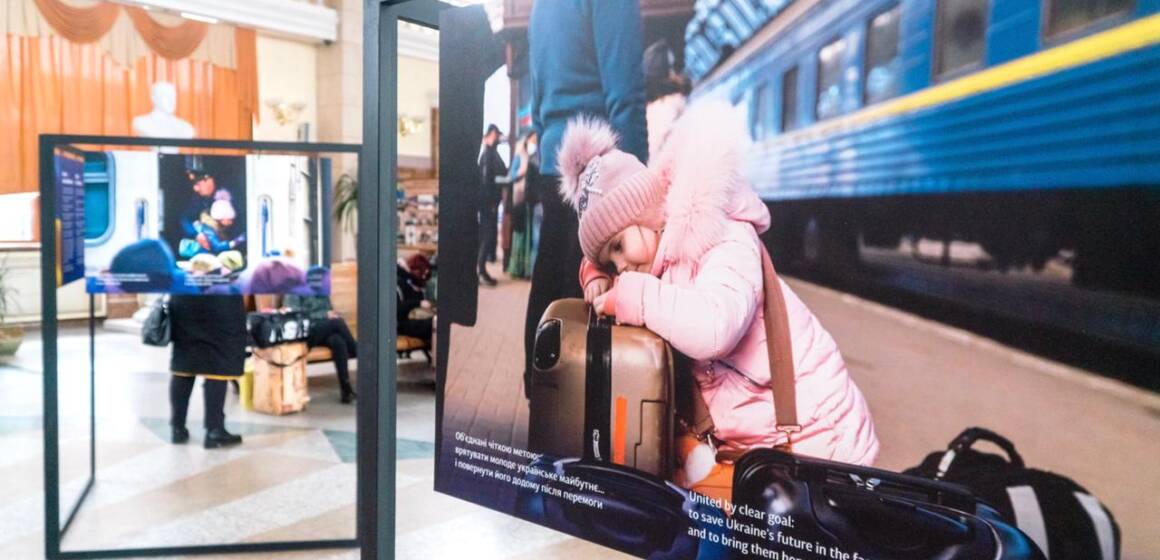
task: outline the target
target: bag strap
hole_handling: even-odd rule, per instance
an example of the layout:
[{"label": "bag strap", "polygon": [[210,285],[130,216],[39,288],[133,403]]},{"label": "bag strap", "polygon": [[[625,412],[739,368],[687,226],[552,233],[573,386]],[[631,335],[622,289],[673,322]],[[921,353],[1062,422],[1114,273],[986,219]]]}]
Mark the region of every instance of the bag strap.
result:
[{"label": "bag strap", "polygon": [[956,457],[979,441],[986,441],[994,444],[1005,452],[1011,465],[1017,468],[1024,468],[1025,464],[1021,456],[1016,450],[1014,444],[1004,437],[990,430],[979,427],[972,427],[965,430],[950,443],[939,464],[935,479],[941,479],[945,477]]},{"label": "bag strap", "polygon": [[251,350],[253,354],[260,359],[278,368],[287,368],[293,366],[307,358],[309,353],[309,349],[302,353],[300,356],[289,362],[285,363],[278,362],[268,358],[260,353],[259,349],[255,347]]},{"label": "bag strap", "polygon": [[[768,251],[761,245],[764,306],[764,325],[767,338],[767,350],[770,367],[776,426],[775,431],[786,434],[786,443],[777,447],[788,452],[792,452],[792,436],[802,430],[797,417],[796,380],[788,313],[780,282]],[[695,382],[686,381],[686,393],[692,396],[686,408],[686,427],[699,439],[711,442],[715,427],[708,406]],[[718,454],[719,461],[733,459],[726,451]]]},{"label": "bag strap", "polygon": [[764,320],[771,375],[771,379],[776,419],[776,430],[786,435],[786,443],[783,447],[788,451],[792,451],[792,435],[802,430],[797,417],[796,381],[788,313],[784,297],[778,277],[769,254],[765,247],[760,246],[763,268]]}]

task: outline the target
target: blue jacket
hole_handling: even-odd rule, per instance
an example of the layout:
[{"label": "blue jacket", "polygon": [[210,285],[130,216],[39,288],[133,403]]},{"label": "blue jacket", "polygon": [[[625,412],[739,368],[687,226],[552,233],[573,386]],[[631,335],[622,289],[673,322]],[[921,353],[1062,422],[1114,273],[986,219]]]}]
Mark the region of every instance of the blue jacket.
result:
[{"label": "blue jacket", "polygon": [[577,115],[586,114],[607,119],[620,136],[620,149],[647,163],[648,153],[642,61],[643,56],[641,15],[638,0],[542,0],[534,4],[529,25],[530,67],[532,86],[532,114],[535,127],[540,131],[541,173],[557,175],[556,156],[568,120]]}]

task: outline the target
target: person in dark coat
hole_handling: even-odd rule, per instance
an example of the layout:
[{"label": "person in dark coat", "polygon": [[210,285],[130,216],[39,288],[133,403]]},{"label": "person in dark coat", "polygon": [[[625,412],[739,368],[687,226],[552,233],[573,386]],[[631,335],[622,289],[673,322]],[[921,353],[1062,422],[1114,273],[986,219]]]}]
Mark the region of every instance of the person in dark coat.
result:
[{"label": "person in dark coat", "polygon": [[530,380],[535,332],[540,318],[549,304],[556,299],[583,296],[578,282],[572,281],[580,265],[582,255],[578,239],[578,219],[576,213],[561,199],[556,155],[566,126],[571,119],[583,115],[600,118],[608,122],[619,136],[619,148],[643,162],[648,162],[644,75],[641,68],[643,58],[642,25],[639,1],[559,0],[533,3],[528,33],[532,90],[532,118],[539,135],[540,168],[531,190],[542,206],[543,215],[536,258],[533,268],[525,325],[525,390]]},{"label": "person in dark coat", "polygon": [[483,147],[478,164],[481,178],[479,216],[480,238],[480,248],[478,260],[478,273],[480,283],[489,286],[495,286],[496,282],[489,274],[486,269],[487,262],[495,260],[498,224],[498,211],[497,206],[501,200],[501,193],[495,179],[508,174],[507,168],[497,149],[502,134],[496,124],[490,124],[483,138]]},{"label": "person in dark coat", "polygon": [[243,374],[247,336],[244,304],[242,296],[173,295],[169,304],[173,348],[170,367],[172,373],[170,388],[172,443],[185,444],[189,438],[189,432],[185,425],[189,404],[197,377],[202,377],[205,403],[205,448],[209,449],[241,444],[242,437],[230,433],[225,429],[224,405],[228,381],[236,379]]}]

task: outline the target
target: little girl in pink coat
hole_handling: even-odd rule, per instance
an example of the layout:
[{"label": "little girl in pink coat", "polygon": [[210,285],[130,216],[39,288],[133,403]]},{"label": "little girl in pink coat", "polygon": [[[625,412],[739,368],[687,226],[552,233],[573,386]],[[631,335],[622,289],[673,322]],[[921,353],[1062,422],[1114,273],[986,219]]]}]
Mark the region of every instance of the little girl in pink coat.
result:
[{"label": "little girl in pink coat", "polygon": [[[741,176],[745,134],[730,106],[705,103],[688,108],[648,167],[617,147],[617,138],[609,125],[584,117],[570,123],[560,147],[561,192],[580,214],[579,239],[586,259],[579,272],[587,301],[622,324],[648,327],[693,361],[693,375],[714,420],[715,432],[703,441],[684,433],[677,443],[680,466],[676,482],[707,495],[729,499],[733,465],[717,459],[719,451],[730,457],[753,447],[772,447],[785,443],[785,434],[776,431],[763,310],[762,246],[758,236],[770,228],[769,210]],[[787,308],[795,367],[797,408],[802,430],[793,436],[793,452],[862,466],[874,462],[879,447],[868,405],[850,376],[834,340],[786,283],[780,283]]]}]

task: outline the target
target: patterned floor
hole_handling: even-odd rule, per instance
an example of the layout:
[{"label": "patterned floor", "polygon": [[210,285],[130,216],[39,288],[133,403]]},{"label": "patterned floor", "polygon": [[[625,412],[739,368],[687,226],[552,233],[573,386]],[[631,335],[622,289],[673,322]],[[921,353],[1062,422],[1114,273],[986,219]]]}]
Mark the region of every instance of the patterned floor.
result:
[{"label": "patterned floor", "polygon": [[[354,408],[339,403],[337,383],[328,364],[310,366],[311,405],[304,413],[275,418],[242,410],[232,390],[226,408],[228,429],[245,437],[244,445],[226,450],[203,450],[201,388],[194,391],[188,424],[193,437],[187,446],[169,444],[167,350],[141,346],[134,335],[101,331],[97,343],[98,480],[63,542],[66,550],[354,538],[355,525],[356,446]],[[399,387],[398,426],[398,559],[460,558],[619,558],[623,555],[433,492],[434,388],[424,383],[402,383]],[[43,558],[42,407],[41,343],[33,332],[15,359],[0,363],[0,560]],[[65,330],[59,339],[62,505],[74,503],[86,480],[88,464],[88,339],[86,330]],[[261,558],[356,559],[357,549],[296,553],[208,556],[192,558],[253,559]],[[401,379],[423,379],[424,361],[402,363]],[[527,283],[508,282],[500,290],[526,293]]]}]

